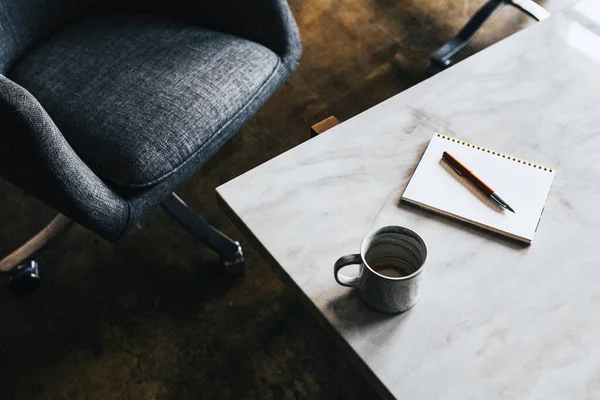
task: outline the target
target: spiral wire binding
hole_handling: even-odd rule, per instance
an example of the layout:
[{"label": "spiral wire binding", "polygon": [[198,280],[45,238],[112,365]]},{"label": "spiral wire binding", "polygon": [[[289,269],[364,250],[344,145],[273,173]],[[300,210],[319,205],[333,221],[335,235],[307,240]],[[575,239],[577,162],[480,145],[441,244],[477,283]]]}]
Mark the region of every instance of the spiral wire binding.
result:
[{"label": "spiral wire binding", "polygon": [[438,137],[454,142],[485,152],[490,153],[494,155],[521,163],[525,165],[531,166],[545,171],[552,172],[552,168],[544,166],[524,160],[496,151],[459,139],[438,132],[436,133]]}]

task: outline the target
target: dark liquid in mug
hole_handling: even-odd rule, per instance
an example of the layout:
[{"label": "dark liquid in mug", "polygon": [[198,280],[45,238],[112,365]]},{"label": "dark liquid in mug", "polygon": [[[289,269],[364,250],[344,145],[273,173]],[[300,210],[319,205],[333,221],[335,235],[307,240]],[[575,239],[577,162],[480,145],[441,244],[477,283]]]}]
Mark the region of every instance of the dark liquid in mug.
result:
[{"label": "dark liquid in mug", "polygon": [[394,278],[403,277],[410,275],[413,271],[409,272],[404,269],[397,266],[391,265],[382,264],[380,265],[372,266],[373,270],[378,273],[385,276]]},{"label": "dark liquid in mug", "polygon": [[420,268],[423,263],[423,255],[420,248],[415,245],[414,240],[406,237],[406,236],[393,233],[384,233],[374,237],[365,256],[365,260],[371,269],[381,275],[391,278],[400,278],[410,276]]}]

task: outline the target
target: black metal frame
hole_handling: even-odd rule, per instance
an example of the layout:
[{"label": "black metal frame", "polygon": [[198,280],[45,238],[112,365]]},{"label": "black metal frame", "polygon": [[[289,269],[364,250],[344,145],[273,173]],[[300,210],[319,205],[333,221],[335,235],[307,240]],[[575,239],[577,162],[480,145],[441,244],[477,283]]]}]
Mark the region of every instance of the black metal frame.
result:
[{"label": "black metal frame", "polygon": [[452,65],[452,57],[471,41],[476,34],[493,14],[498,10],[505,5],[510,5],[515,7],[529,16],[539,21],[543,20],[551,16],[545,9],[532,0],[488,0],[477,12],[459,32],[456,36],[433,53],[430,57],[430,62],[429,73],[432,75],[445,69]]},{"label": "black metal frame", "polygon": [[238,242],[231,239],[213,227],[205,220],[194,212],[185,202],[173,192],[169,197],[163,200],[161,204],[165,210],[187,230],[206,244],[210,248],[220,255],[227,274],[235,275],[245,272],[245,262],[241,246]]}]

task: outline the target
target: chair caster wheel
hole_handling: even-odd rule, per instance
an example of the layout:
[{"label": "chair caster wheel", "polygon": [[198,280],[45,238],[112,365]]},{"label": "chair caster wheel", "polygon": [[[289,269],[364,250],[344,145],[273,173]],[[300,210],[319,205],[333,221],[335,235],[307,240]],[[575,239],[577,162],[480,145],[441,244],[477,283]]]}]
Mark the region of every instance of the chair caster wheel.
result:
[{"label": "chair caster wheel", "polygon": [[238,248],[236,253],[230,256],[222,256],[221,259],[226,272],[228,275],[233,276],[243,275],[245,273],[246,265],[241,246],[237,241],[236,243]]},{"label": "chair caster wheel", "polygon": [[8,287],[15,295],[23,295],[32,292],[40,287],[40,278],[37,261],[30,260],[17,266],[10,272],[10,277],[8,283]]}]

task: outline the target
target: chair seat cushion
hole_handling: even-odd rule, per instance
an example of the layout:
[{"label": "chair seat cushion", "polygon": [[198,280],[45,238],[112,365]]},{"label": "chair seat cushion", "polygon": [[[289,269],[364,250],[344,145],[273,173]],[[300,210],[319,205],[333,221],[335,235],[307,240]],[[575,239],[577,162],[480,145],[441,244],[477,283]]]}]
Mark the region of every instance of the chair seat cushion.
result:
[{"label": "chair seat cushion", "polygon": [[205,151],[207,159],[214,151],[215,142],[221,144],[234,133],[227,128],[230,123],[245,118],[262,87],[267,84],[280,65],[280,60],[271,50],[251,41],[177,21],[155,16],[100,16],[80,22],[57,34],[35,48],[13,66],[8,76],[31,92],[50,114],[73,149],[92,170],[102,178],[122,187],[145,187],[156,184],[171,174],[193,157]]}]

